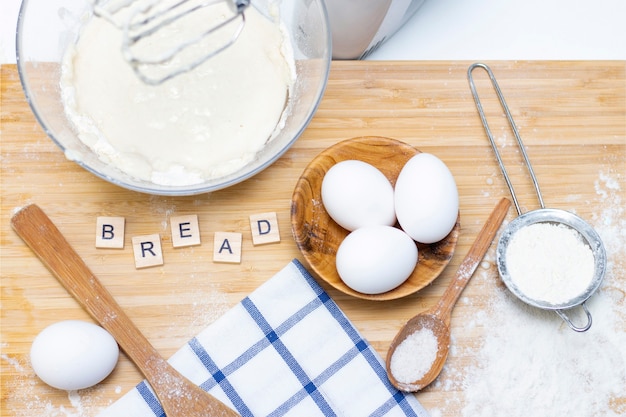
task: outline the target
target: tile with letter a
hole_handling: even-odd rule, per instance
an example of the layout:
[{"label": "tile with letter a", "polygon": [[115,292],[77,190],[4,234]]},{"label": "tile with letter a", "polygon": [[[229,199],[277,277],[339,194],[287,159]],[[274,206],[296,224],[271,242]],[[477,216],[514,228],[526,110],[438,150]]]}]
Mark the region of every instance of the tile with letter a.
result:
[{"label": "tile with letter a", "polygon": [[198,215],[185,215],[183,216],[179,216],[171,217],[170,222],[172,238],[172,243],[175,248],[199,245],[201,243],[198,219]]},{"label": "tile with letter a", "polygon": [[135,260],[135,265],[137,269],[163,265],[163,257],[160,238],[160,234],[151,234],[153,235],[134,236],[132,239],[133,248]]},{"label": "tile with letter a", "polygon": [[124,248],[125,221],[125,217],[116,217],[98,216],[96,224],[96,240],[95,244],[96,248],[111,248],[120,249]]},{"label": "tile with letter a", "polygon": [[213,261],[223,263],[241,263],[242,233],[227,232],[215,232],[214,241]]},{"label": "tile with letter a", "polygon": [[277,216],[275,212],[270,212],[266,213],[256,214],[250,216],[250,222],[253,244],[254,246],[264,244],[280,242],[280,237],[278,225]]}]

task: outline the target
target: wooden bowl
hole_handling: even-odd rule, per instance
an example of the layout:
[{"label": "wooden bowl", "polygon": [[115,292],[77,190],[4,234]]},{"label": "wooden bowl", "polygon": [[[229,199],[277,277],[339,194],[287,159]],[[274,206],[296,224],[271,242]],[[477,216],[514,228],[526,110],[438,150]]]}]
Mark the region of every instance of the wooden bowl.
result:
[{"label": "wooden bowl", "polygon": [[392,290],[379,294],[366,294],[355,291],[346,285],[339,276],[336,267],[336,253],[340,244],[349,232],[330,218],[323,205],[321,197],[321,185],[326,172],[336,163],[346,160],[361,160],[378,168],[391,182],[394,186],[399,173],[408,160],[421,151],[405,143],[389,138],[369,136],[350,139],[336,144],[320,153],[306,168],[297,183],[293,193],[291,211],[291,222],[293,235],[299,249],[315,274],[335,288],[345,293],[359,298],[371,300],[388,300],[400,298],[415,293],[433,281],[445,268],[453,256],[460,229],[459,217],[453,229],[446,238],[433,244],[416,243],[418,250],[418,264],[412,274],[404,283]]}]

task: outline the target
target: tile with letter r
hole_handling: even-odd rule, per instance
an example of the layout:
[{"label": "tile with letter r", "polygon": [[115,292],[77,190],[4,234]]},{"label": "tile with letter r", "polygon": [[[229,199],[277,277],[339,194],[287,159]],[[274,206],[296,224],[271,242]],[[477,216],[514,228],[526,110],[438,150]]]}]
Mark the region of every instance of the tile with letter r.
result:
[{"label": "tile with letter r", "polygon": [[160,234],[153,234],[151,235],[133,236],[132,241],[135,261],[135,265],[137,269],[155,266],[163,265],[163,257],[160,238]]},{"label": "tile with letter r", "polygon": [[241,263],[242,241],[242,234],[233,232],[215,232],[214,239],[213,262],[230,263]]},{"label": "tile with letter r", "polygon": [[111,248],[120,249],[124,248],[125,230],[125,217],[120,217],[98,216],[96,223],[96,240],[95,244],[96,248]]}]

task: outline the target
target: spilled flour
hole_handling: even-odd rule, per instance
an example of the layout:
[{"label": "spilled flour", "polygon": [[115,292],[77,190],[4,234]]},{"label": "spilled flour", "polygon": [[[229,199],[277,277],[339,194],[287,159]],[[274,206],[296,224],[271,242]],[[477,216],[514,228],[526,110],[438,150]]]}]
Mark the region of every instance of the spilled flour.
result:
[{"label": "spilled flour", "polygon": [[[587,202],[598,208],[590,221],[604,242],[608,257],[608,269],[601,288],[586,302],[593,317],[593,326],[585,333],[575,333],[553,312],[527,306],[518,300],[502,285],[494,267],[485,270],[486,262],[493,263],[495,257],[493,247],[474,278],[475,284],[483,286],[490,295],[486,308],[475,317],[467,327],[481,332],[483,338],[477,346],[457,349],[456,356],[472,356],[477,358],[473,366],[467,367],[450,360],[444,369],[445,376],[435,383],[434,390],[442,391],[447,400],[436,409],[430,410],[432,417],[452,415],[470,417],[544,417],[553,416],[614,417],[626,415],[626,279],[626,217],[624,213],[624,197],[626,190],[622,189],[623,179],[618,172],[615,179],[605,173],[600,173],[596,185],[597,201]],[[586,322],[582,312],[578,309],[570,311],[574,321]],[[450,409],[462,411],[458,414],[451,413]]]},{"label": "spilled flour", "polygon": [[[113,401],[105,399],[104,386],[100,385],[92,388],[78,391],[67,391],[65,401],[61,402],[56,398],[52,399],[51,393],[60,392],[42,384],[32,370],[27,360],[22,361],[3,353],[0,358],[3,363],[3,368],[18,374],[6,385],[13,394],[6,397],[6,409],[12,412],[11,417],[89,417],[97,414]],[[120,387],[115,387],[115,393],[120,394]],[[19,402],[19,406],[12,407],[11,403]]]}]

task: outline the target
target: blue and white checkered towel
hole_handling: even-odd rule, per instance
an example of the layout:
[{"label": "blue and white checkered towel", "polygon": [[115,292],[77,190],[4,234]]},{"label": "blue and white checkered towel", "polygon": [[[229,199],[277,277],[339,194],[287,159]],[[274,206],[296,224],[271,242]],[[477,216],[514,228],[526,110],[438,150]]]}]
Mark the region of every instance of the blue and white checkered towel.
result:
[{"label": "blue and white checkered towel", "polygon": [[[335,303],[298,261],[294,260],[269,280],[200,333],[170,358],[170,363],[183,374],[243,416],[284,416],[303,417],[326,416],[405,416],[426,417],[427,413],[413,395],[399,392],[388,381],[383,361],[374,349],[359,333]],[[102,412],[98,417],[152,417],[165,415],[146,381],[142,383]]]}]

